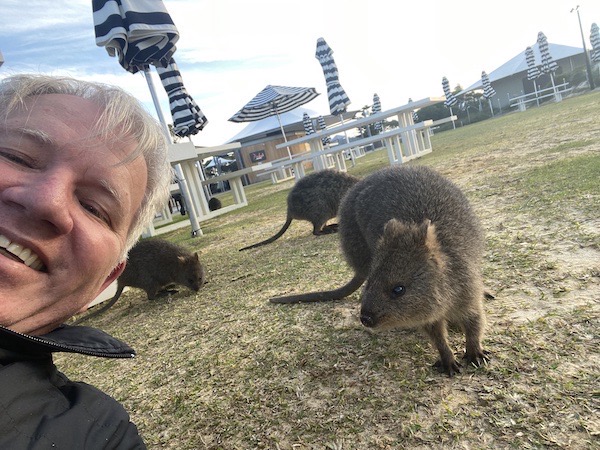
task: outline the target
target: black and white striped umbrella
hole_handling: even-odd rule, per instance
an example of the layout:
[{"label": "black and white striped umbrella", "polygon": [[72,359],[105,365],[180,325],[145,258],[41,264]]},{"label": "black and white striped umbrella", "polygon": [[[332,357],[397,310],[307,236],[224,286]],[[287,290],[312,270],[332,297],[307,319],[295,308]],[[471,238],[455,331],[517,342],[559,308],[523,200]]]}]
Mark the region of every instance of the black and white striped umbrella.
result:
[{"label": "black and white striped umbrella", "polygon": [[207,122],[206,118],[196,103],[184,87],[182,78],[177,65],[172,58],[166,68],[157,67],[157,71],[169,98],[170,108],[174,122],[173,127],[173,131],[176,136],[185,137],[196,134],[203,129]]},{"label": "black and white striped umbrella", "polygon": [[150,64],[156,67],[169,98],[174,124],[175,135],[185,137],[195,134],[203,129],[207,122],[206,117],[187,92],[176,64],[172,57],[176,50],[175,44],[179,38],[179,33],[161,0],[138,0],[134,1],[112,0],[92,0],[96,40],[97,46],[104,46],[110,56],[117,56],[122,67],[133,74],[143,69],[159,116],[162,120],[162,114],[155,98],[155,94],[149,70]]},{"label": "black and white striped umbrella", "polygon": [[[381,104],[379,96],[375,93],[373,97],[373,99],[372,114],[376,114],[380,112],[381,112]],[[383,125],[381,121],[374,123],[374,127],[377,132],[381,132],[383,129]]]},{"label": "black and white striped umbrella", "polygon": [[488,99],[491,114],[494,116],[494,113],[491,98],[493,96],[497,93],[496,92],[491,85],[489,78],[486,72],[482,71],[481,77],[483,89],[483,97]]},{"label": "black and white striped umbrella", "polygon": [[236,123],[257,121],[275,115],[279,118],[279,114],[290,111],[314,99],[319,95],[314,88],[300,87],[292,87],[268,85],[243,107],[228,120]]},{"label": "black and white striped umbrella", "polygon": [[[320,115],[317,120],[317,124],[319,131],[325,130],[326,128],[326,124],[324,119],[322,115]],[[321,139],[323,145],[328,145],[331,141],[330,136],[326,136]]]},{"label": "black and white striped umbrella", "polygon": [[[160,68],[168,67],[176,50],[175,44],[179,38],[179,33],[161,0],[92,0],[93,18],[97,45],[105,47],[109,55],[118,57],[119,62],[124,69],[132,73],[143,71],[160,121],[163,126],[166,136],[170,139],[168,128],[159,104],[150,73],[150,65]],[[177,117],[173,120],[180,124],[185,123],[185,127],[179,126],[180,136],[188,136],[195,133],[207,123],[203,114],[198,114],[199,108],[189,112],[190,118],[200,118],[201,123],[193,125],[189,120],[183,118],[184,114],[179,101],[173,102],[170,97],[171,105],[177,105]],[[181,164],[176,164],[175,169],[181,190],[189,208],[189,217],[192,227],[192,236],[198,235],[200,227]],[[172,84],[168,75],[166,88]]]},{"label": "black and white striped umbrella", "polygon": [[527,73],[527,80],[534,80],[540,76],[540,72],[538,68],[535,63],[535,58],[533,50],[529,45],[525,50],[525,55],[528,68]]},{"label": "black and white striped umbrella", "polygon": [[481,77],[482,81],[483,91],[483,97],[489,100],[492,96],[496,95],[496,92],[491,85],[491,83],[487,74],[485,71],[482,71]]},{"label": "black and white striped umbrella", "polygon": [[[412,112],[412,118],[414,123],[417,123],[419,121],[419,117],[417,112],[418,111],[414,110]],[[408,103],[412,103],[413,102],[412,98],[409,98],[408,101]]]},{"label": "black and white striped umbrella", "polygon": [[305,132],[307,135],[315,133],[313,126],[312,120],[306,112],[304,113],[303,114],[303,125]]},{"label": "black and white striped umbrella", "polygon": [[456,105],[458,101],[457,99],[451,91],[449,86],[449,82],[447,78],[443,77],[442,81],[442,85],[443,89],[446,99],[444,103],[444,105],[450,108]]},{"label": "black and white striped umbrella", "polygon": [[598,25],[594,22],[591,27],[590,42],[592,47],[591,54],[591,60],[595,62],[600,62],[600,33]]},{"label": "black and white striped umbrella", "polygon": [[[287,144],[287,138],[281,121],[280,114],[290,111],[314,99],[319,95],[315,88],[299,87],[292,87],[268,85],[260,92],[241,109],[228,120],[236,123],[258,121],[276,114],[284,140]],[[287,147],[288,157],[292,157],[289,147]]]},{"label": "black and white striped umbrella", "polygon": [[[447,78],[443,77],[442,81],[442,85],[443,89],[446,99],[444,105],[448,107],[450,111],[450,115],[453,116],[452,106],[457,105],[458,101],[456,97],[451,91],[449,86],[449,82]],[[453,129],[456,129],[454,119],[452,122]]]},{"label": "black and white striped umbrella", "polygon": [[351,102],[339,81],[338,69],[332,56],[333,52],[332,50],[323,38],[318,38],[317,43],[315,56],[318,60],[322,67],[326,83],[330,110],[331,115],[340,115],[345,112],[347,107]]},{"label": "black and white striped umbrella", "polygon": [[97,45],[105,47],[110,56],[117,56],[122,67],[129,72],[134,73],[147,68],[151,64],[164,67],[168,64],[176,49],[175,43],[179,40],[179,33],[164,5],[161,1],[151,0],[122,1],[118,0],[92,0],[94,25]]},{"label": "black and white striped umbrella", "polygon": [[555,72],[558,68],[557,64],[552,57],[550,53],[548,44],[547,39],[543,32],[538,33],[537,41],[539,48],[541,59],[540,72],[543,74],[551,74]]}]

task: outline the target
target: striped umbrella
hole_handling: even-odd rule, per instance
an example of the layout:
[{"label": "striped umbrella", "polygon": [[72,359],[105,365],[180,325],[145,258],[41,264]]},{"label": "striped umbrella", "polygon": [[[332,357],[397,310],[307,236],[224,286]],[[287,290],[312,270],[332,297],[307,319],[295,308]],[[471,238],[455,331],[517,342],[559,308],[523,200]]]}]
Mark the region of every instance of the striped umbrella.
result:
[{"label": "striped umbrella", "polygon": [[[287,138],[281,121],[280,114],[290,111],[314,99],[319,95],[315,88],[299,87],[290,87],[268,85],[260,92],[241,109],[227,120],[238,123],[243,122],[250,122],[264,119],[273,115],[277,117],[284,140],[287,144]],[[287,147],[288,155],[291,159],[291,153],[289,147]]]},{"label": "striped umbrella", "polygon": [[540,76],[540,72],[538,68],[535,63],[535,58],[533,50],[529,45],[525,50],[525,55],[528,68],[527,73],[527,80],[534,80]]},{"label": "striped umbrella", "polygon": [[557,70],[558,66],[552,57],[550,53],[548,44],[547,39],[543,32],[538,33],[537,41],[539,46],[539,50],[541,55],[541,61],[540,72],[543,74],[551,74]]},{"label": "striped umbrella", "polygon": [[558,101],[558,96],[556,95],[556,91],[554,79],[553,74],[558,68],[557,63],[553,59],[550,53],[548,44],[546,36],[542,31],[538,33],[537,41],[539,49],[541,56],[541,61],[540,70],[541,74],[548,74],[550,75],[553,91]]},{"label": "striped umbrella", "polygon": [[[324,118],[320,115],[317,120],[317,123],[319,131],[327,129],[326,128],[326,124]],[[325,145],[329,144],[331,140],[329,136],[326,136],[321,139],[323,145]]]},{"label": "striped umbrella", "polygon": [[483,91],[483,97],[487,99],[488,99],[489,104],[492,117],[494,116],[493,108],[491,98],[492,96],[496,95],[496,92],[491,85],[489,78],[486,72],[482,71],[481,77],[482,81]]},{"label": "striped umbrella", "polygon": [[196,134],[203,129],[207,122],[207,120],[201,110],[187,91],[183,84],[183,81],[177,65],[172,58],[166,68],[157,67],[157,71],[169,98],[171,111],[174,122],[174,135],[181,137],[185,137]]},{"label": "striped umbrella", "polygon": [[[379,96],[375,93],[373,97],[373,99],[372,114],[376,114],[380,112],[381,112],[381,104]],[[381,121],[374,123],[374,127],[377,132],[381,132],[383,129],[383,125]]]},{"label": "striped umbrella", "polygon": [[443,77],[442,81],[442,85],[446,100],[444,103],[447,107],[451,108],[451,107],[456,105],[458,101],[457,99],[451,91],[449,86],[449,82],[447,78]]},{"label": "striped umbrella", "polygon": [[[418,111],[414,110],[412,112],[412,118],[414,123],[417,123],[419,121],[419,117],[417,112]],[[408,103],[412,103],[413,102],[412,98],[409,98],[408,101]]]},{"label": "striped umbrella", "polygon": [[535,58],[533,50],[529,45],[525,50],[525,55],[528,68],[527,73],[527,79],[534,82],[533,83],[536,100],[539,107],[539,101],[537,91],[537,84],[535,81],[541,74],[538,68],[535,63]]},{"label": "striped umbrella", "polygon": [[315,133],[313,126],[312,120],[306,112],[304,113],[303,114],[303,124],[305,131],[306,135],[312,134]]},{"label": "striped umbrella", "polygon": [[110,56],[117,56],[122,67],[129,72],[134,73],[148,68],[150,64],[165,67],[169,62],[176,49],[175,44],[179,38],[179,33],[165,7],[161,1],[141,0],[134,2],[124,2],[113,0],[92,0],[94,25],[97,45],[105,47]]},{"label": "striped umbrella", "polygon": [[[452,106],[456,105],[459,101],[457,99],[451,91],[449,86],[449,82],[447,78],[443,77],[442,81],[442,85],[443,89],[446,99],[444,105],[448,107],[450,111],[450,115],[453,116]],[[455,130],[455,124],[452,120],[453,127]]]},{"label": "striped umbrella", "polygon": [[[162,113],[151,77],[150,66],[165,68],[169,66],[176,49],[175,44],[179,38],[179,33],[161,0],[139,0],[133,1],[111,0],[92,0],[94,26],[97,46],[104,46],[110,56],[117,56],[121,66],[130,73],[143,71],[160,121],[163,127],[167,139],[171,139],[167,124]],[[190,210],[188,216],[192,226],[192,237],[202,233],[191,199],[189,189],[180,164],[175,164],[175,171],[183,195]],[[179,127],[182,137],[192,134],[203,127],[207,119],[201,114],[202,125],[193,125],[181,117],[182,110],[178,110],[178,123],[185,122],[186,129]]]},{"label": "striped umbrella", "polygon": [[318,60],[322,67],[327,87],[330,110],[331,115],[340,115],[345,112],[347,107],[351,102],[340,84],[337,67],[332,56],[333,52],[329,46],[323,38],[318,38],[317,43],[315,56]]},{"label": "striped umbrella", "polygon": [[600,62],[600,34],[598,25],[594,22],[591,27],[590,42],[592,46],[591,57],[592,61],[596,62]]}]

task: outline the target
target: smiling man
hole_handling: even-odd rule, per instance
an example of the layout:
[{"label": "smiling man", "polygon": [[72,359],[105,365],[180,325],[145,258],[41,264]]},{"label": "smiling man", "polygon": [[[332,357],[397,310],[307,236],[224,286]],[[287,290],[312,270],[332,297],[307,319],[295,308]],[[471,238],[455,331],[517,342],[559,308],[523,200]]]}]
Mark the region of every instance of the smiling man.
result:
[{"label": "smiling man", "polygon": [[130,95],[115,87],[55,77],[19,75],[4,79],[0,84],[0,415],[0,448],[144,448],[144,444],[123,408],[113,399],[89,385],[70,382],[52,363],[52,352],[62,351],[109,357],[132,357],[134,351],[126,345],[95,328],[63,326],[64,321],[85,307],[123,272],[127,253],[154,216],[167,202],[171,172],[166,156],[166,142],[159,126]]}]

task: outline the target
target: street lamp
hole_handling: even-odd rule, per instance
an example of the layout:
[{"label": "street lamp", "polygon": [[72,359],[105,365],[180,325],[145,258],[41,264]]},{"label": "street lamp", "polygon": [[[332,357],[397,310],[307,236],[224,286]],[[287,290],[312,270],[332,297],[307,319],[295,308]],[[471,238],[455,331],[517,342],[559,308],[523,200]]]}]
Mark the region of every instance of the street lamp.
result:
[{"label": "street lamp", "polygon": [[579,4],[574,8],[572,8],[570,12],[576,11],[577,13],[580,29],[582,39],[584,56],[586,65],[588,82],[591,90],[595,90],[595,85],[593,79],[591,65],[588,53],[586,47],[584,35],[581,22],[579,10]]}]

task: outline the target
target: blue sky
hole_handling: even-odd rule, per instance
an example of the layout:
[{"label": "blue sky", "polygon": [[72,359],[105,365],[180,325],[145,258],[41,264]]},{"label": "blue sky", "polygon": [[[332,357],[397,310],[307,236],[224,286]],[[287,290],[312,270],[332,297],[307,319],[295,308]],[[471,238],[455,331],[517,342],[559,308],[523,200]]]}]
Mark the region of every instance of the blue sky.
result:
[{"label": "blue sky", "polygon": [[[188,90],[209,120],[205,129],[193,138],[196,145],[220,145],[239,132],[245,125],[226,121],[267,84],[316,87],[322,95],[305,106],[322,114],[328,114],[325,82],[321,68],[314,56],[317,38],[323,37],[333,49],[342,84],[352,102],[350,110],[372,104],[373,93],[378,94],[385,109],[430,96],[442,96],[441,78],[445,75],[453,88],[457,83],[465,87],[478,80],[483,69],[489,73],[536,41],[537,33],[543,31],[551,43],[581,47],[581,36],[576,14],[569,11],[579,4],[587,48],[592,21],[600,24],[600,0],[508,0],[497,2],[466,0],[374,1],[338,0],[252,0],[164,0],[166,6],[180,32],[175,57]],[[6,61],[0,69],[0,77],[25,72],[60,74],[118,84],[140,99],[153,114],[154,109],[146,82],[141,74],[131,75],[122,69],[115,58],[109,57],[104,48],[96,47],[90,0],[3,0],[0,4],[0,49]],[[167,98],[156,75],[155,82],[165,116],[170,119]]]}]

